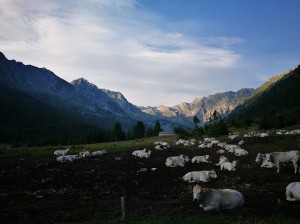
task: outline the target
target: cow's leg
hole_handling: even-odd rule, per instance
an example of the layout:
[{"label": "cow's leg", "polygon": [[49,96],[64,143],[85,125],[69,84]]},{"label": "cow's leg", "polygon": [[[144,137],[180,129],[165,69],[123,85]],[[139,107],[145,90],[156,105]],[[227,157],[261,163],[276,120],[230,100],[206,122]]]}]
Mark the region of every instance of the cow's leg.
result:
[{"label": "cow's leg", "polygon": [[204,178],[202,178],[201,177],[200,182],[208,182],[208,180]]},{"label": "cow's leg", "polygon": [[293,161],[294,168],[295,168],[294,172],[296,175],[298,168],[298,166],[297,161]]},{"label": "cow's leg", "polygon": [[286,192],[286,200],[289,201],[296,201],[296,200],[293,196],[292,192],[289,190]]},{"label": "cow's leg", "polygon": [[277,169],[277,173],[279,173],[279,167],[280,169],[279,163],[280,162],[276,163]]},{"label": "cow's leg", "polygon": [[214,210],[219,211],[220,210],[219,206],[215,205],[210,205],[205,207],[204,206],[204,211],[209,211]]}]

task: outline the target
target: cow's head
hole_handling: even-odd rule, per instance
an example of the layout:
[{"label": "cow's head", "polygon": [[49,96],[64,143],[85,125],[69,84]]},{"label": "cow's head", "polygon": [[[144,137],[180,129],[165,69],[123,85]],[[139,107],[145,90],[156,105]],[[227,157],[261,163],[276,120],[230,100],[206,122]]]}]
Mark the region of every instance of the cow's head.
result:
[{"label": "cow's head", "polygon": [[224,156],[220,156],[219,161],[224,160],[222,159],[226,159],[226,157]]},{"label": "cow's head", "polygon": [[206,160],[209,159],[210,156],[209,155],[205,155],[205,158]]},{"label": "cow's head", "polygon": [[274,161],[274,158],[272,154],[268,153],[265,154],[266,161],[270,162]]},{"label": "cow's head", "polygon": [[217,175],[215,171],[214,170],[210,170],[209,173],[209,177],[214,179],[217,178]]},{"label": "cow's head", "polygon": [[258,153],[256,159],[254,160],[256,161],[254,162],[261,163],[263,159],[265,156],[265,154],[259,153]]},{"label": "cow's head", "polygon": [[191,173],[190,172],[186,174],[182,177],[183,182],[184,181],[190,181],[191,179]]},{"label": "cow's head", "polygon": [[193,201],[199,201],[201,200],[201,196],[202,188],[201,186],[197,184],[197,186],[196,184],[193,188]]},{"label": "cow's head", "polygon": [[184,162],[189,162],[189,157],[188,156],[184,156]]}]

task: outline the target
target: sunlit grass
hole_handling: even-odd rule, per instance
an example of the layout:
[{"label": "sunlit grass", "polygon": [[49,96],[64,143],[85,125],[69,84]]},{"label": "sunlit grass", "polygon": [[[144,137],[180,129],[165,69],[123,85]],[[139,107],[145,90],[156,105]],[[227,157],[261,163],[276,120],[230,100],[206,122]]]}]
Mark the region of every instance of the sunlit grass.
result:
[{"label": "sunlit grass", "polygon": [[4,152],[3,152],[2,156],[30,155],[53,155],[54,150],[65,149],[70,148],[71,153],[77,153],[84,149],[91,151],[104,150],[111,152],[116,152],[129,150],[133,150],[153,147],[153,142],[158,141],[166,141],[173,145],[177,138],[178,140],[177,136],[159,136],[134,140],[114,142],[101,143],[89,144],[74,145],[62,146],[54,146],[32,147],[12,147],[7,145],[2,147]]}]

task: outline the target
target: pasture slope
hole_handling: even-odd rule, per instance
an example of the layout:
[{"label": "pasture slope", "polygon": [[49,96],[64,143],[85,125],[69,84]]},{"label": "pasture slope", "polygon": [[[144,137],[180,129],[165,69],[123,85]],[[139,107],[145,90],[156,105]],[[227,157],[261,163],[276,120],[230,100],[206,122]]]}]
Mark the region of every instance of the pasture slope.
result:
[{"label": "pasture slope", "polygon": [[[127,223],[225,223],[300,223],[300,202],[289,202],[285,200],[285,187],[291,182],[300,180],[300,174],[293,174],[293,165],[287,164],[278,175],[275,168],[269,169],[262,168],[254,162],[257,152],[282,151],[300,149],[300,136],[274,136],[263,138],[256,137],[244,139],[246,143],[243,147],[250,152],[248,156],[238,158],[238,170],[234,172],[222,171],[215,165],[220,157],[216,153],[218,147],[210,149],[199,149],[195,146],[174,146],[175,136],[146,139],[135,141],[89,145],[85,146],[71,146],[71,152],[76,153],[84,148],[91,151],[107,149],[109,153],[103,157],[83,159],[73,163],[56,163],[53,151],[60,147],[28,148],[5,148],[0,156],[0,224],[13,223],[87,223],[126,223],[121,221],[120,196],[126,196]],[[188,190],[194,185],[183,182],[180,178],[189,171],[215,169],[218,175],[216,179],[202,186],[214,188],[231,188],[242,192],[245,198],[245,206],[239,209],[227,211],[205,213],[199,208],[199,204],[192,201],[192,195]],[[169,168],[164,165],[165,159],[170,156],[184,154],[190,156],[210,154],[211,164],[196,164],[188,163],[185,167]],[[151,158],[147,159],[136,158],[131,155],[132,151],[145,148],[152,151]],[[152,143],[157,140],[167,140],[171,145],[171,149],[160,151],[155,151]],[[237,143],[240,139],[230,140],[225,137],[221,137],[229,143]],[[226,154],[230,161],[237,158],[232,154]],[[147,168],[147,172],[137,172],[142,168]],[[123,160],[115,160],[119,156]],[[150,170],[157,167],[156,171]]]}]

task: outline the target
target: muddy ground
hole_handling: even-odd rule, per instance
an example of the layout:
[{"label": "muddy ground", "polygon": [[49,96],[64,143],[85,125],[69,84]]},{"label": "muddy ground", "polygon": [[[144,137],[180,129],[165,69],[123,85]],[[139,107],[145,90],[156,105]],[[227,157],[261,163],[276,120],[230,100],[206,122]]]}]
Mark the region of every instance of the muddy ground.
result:
[{"label": "muddy ground", "polygon": [[[245,198],[245,207],[234,211],[227,211],[222,213],[223,217],[240,215],[240,219],[252,217],[265,217],[276,215],[300,220],[300,202],[286,202],[285,197],[285,187],[291,182],[300,180],[300,174],[294,174],[292,165],[286,165],[278,175],[275,169],[264,169],[254,162],[257,153],[249,151],[249,155],[245,157],[239,157],[238,170],[234,172],[222,171],[214,164],[218,162],[217,148],[209,149],[198,149],[194,147],[172,146],[170,150],[160,151],[155,151],[152,146],[147,146],[148,149],[153,149],[151,158],[147,159],[134,158],[131,154],[134,149],[130,149],[125,152],[118,152],[110,153],[100,158],[93,158],[81,160],[73,163],[57,163],[54,156],[35,156],[31,155],[7,157],[4,155],[0,155],[0,223],[71,223],[82,222],[96,218],[107,220],[121,216],[120,203],[120,196],[126,196],[126,202],[127,214],[142,217],[147,217],[160,214],[164,215],[197,216],[203,213],[198,204],[192,201],[192,194],[188,191],[191,186],[180,179],[188,171],[215,169],[218,175],[217,179],[202,185],[213,188],[231,188],[241,191]],[[183,154],[190,156],[209,154],[213,163],[209,164],[194,164],[188,163],[185,167],[173,168],[165,167],[164,162],[167,157]],[[270,138],[266,139],[254,139],[247,142],[260,141],[265,144],[275,139]],[[236,158],[231,154],[226,154],[230,161]],[[142,168],[147,168],[146,172],[137,172]],[[158,168],[153,172],[151,168]],[[115,158],[121,157],[122,161]],[[243,147],[247,149],[247,144]]]}]

